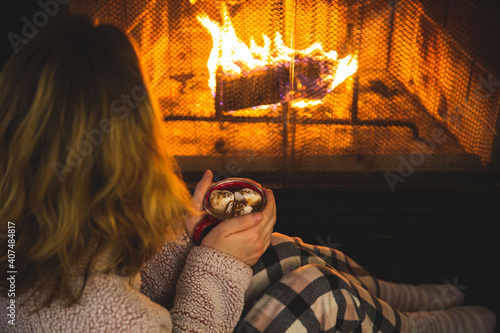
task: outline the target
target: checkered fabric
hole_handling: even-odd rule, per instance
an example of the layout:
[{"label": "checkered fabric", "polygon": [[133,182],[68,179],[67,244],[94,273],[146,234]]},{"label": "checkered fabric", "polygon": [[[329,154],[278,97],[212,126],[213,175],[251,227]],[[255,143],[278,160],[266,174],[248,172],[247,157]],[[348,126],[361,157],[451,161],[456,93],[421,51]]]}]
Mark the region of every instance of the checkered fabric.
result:
[{"label": "checkered fabric", "polygon": [[341,252],[331,248],[306,244],[299,239],[273,233],[270,247],[253,267],[253,277],[245,297],[246,306],[240,321],[235,329],[237,333],[258,332],[407,332],[406,315],[395,310],[385,302],[377,298],[378,288],[377,279],[373,277],[364,269]]}]

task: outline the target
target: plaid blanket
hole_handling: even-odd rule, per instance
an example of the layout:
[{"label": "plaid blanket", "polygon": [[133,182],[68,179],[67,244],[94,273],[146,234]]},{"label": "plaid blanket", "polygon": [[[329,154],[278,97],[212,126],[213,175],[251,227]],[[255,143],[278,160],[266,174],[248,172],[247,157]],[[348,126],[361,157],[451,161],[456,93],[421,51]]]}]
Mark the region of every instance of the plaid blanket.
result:
[{"label": "plaid blanket", "polygon": [[406,315],[397,311],[378,298],[378,281],[364,269],[351,259],[338,250],[326,247],[305,244],[298,238],[293,238],[274,232],[270,247],[253,267],[253,278],[245,296],[245,309],[234,332],[242,333],[253,332],[407,332],[406,321],[401,317]]}]

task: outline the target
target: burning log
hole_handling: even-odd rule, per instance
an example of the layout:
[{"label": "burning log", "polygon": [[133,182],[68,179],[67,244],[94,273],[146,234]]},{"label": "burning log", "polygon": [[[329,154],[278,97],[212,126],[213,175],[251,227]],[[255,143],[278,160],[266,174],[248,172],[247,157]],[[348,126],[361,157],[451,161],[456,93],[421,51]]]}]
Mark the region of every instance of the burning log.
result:
[{"label": "burning log", "polygon": [[210,76],[208,84],[215,98],[215,107],[217,115],[224,111],[238,110],[260,105],[266,105],[295,100],[311,100],[321,101],[323,97],[357,70],[357,62],[355,56],[349,55],[342,59],[338,59],[338,53],[332,50],[325,53],[320,43],[315,43],[303,50],[295,50],[285,45],[281,34],[277,31],[273,41],[263,33],[264,46],[258,46],[252,38],[249,47],[237,37],[226,7],[222,4],[221,9],[222,23],[216,22],[211,20],[206,13],[200,13],[196,18],[211,33],[213,46],[207,64]]},{"label": "burning log", "polygon": [[294,61],[293,85],[291,84],[290,61],[278,62],[253,69],[241,75],[227,74],[219,67],[216,74],[215,107],[217,112],[237,110],[262,105],[266,105],[289,101],[293,99],[309,99],[320,100],[331,91],[331,85],[335,78],[338,63],[327,58],[320,59],[308,56],[297,55]]}]

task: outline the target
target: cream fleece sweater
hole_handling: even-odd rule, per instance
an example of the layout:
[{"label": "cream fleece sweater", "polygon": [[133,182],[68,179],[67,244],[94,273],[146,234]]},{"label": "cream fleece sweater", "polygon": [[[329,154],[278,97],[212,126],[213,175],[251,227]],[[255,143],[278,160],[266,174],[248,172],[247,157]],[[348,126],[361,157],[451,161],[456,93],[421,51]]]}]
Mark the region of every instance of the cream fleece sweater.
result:
[{"label": "cream fleece sweater", "polygon": [[194,246],[187,236],[183,235],[179,240],[173,243],[166,243],[162,249],[151,261],[146,264],[138,276],[134,278],[121,277],[115,274],[96,274],[90,277],[79,304],[67,308],[57,301],[48,308],[44,308],[34,315],[28,315],[29,309],[35,305],[36,299],[16,296],[16,314],[15,327],[7,323],[9,319],[5,314],[9,299],[0,298],[1,317],[0,322],[0,332],[9,332],[138,332],[232,332],[238,321],[244,305],[244,294],[250,282],[252,271],[248,265],[231,256],[208,247]]}]

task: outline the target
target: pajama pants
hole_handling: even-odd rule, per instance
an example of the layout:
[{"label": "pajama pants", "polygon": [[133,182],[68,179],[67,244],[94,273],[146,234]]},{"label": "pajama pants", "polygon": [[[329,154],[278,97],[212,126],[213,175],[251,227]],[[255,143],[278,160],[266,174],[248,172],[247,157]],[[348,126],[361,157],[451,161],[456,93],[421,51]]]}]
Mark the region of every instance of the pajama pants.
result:
[{"label": "pajama pants", "polygon": [[234,331],[238,333],[259,332],[407,332],[405,314],[397,311],[378,297],[378,281],[359,265],[341,252],[331,248],[306,244],[298,238],[293,238],[273,232],[271,244],[264,254],[253,267],[253,276],[245,297],[245,308],[238,324]]}]

